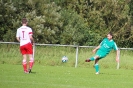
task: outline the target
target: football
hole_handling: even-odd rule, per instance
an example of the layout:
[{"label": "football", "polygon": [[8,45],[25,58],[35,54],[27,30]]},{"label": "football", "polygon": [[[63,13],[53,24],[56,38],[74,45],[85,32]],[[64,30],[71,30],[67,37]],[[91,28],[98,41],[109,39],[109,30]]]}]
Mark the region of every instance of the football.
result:
[{"label": "football", "polygon": [[64,63],[68,61],[68,58],[65,56],[62,57],[62,62]]}]

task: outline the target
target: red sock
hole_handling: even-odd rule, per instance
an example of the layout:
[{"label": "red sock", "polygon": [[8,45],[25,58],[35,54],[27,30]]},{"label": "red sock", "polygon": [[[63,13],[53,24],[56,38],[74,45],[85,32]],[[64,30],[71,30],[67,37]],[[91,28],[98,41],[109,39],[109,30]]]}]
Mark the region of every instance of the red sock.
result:
[{"label": "red sock", "polygon": [[23,67],[24,71],[27,71],[27,63],[25,62],[21,63],[23,64]]},{"label": "red sock", "polygon": [[24,71],[27,71],[27,65],[26,60],[23,60],[23,64],[22,62],[23,66]]},{"label": "red sock", "polygon": [[33,61],[29,61],[29,68],[32,69],[34,62]]}]

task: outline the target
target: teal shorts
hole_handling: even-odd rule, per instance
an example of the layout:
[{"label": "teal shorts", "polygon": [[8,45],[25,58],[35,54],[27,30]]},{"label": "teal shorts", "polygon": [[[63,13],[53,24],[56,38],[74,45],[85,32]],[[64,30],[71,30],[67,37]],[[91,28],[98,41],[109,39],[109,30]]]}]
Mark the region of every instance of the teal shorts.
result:
[{"label": "teal shorts", "polygon": [[105,57],[106,57],[107,53],[100,50],[98,50],[95,55],[95,56],[99,56],[99,59],[101,59]]}]

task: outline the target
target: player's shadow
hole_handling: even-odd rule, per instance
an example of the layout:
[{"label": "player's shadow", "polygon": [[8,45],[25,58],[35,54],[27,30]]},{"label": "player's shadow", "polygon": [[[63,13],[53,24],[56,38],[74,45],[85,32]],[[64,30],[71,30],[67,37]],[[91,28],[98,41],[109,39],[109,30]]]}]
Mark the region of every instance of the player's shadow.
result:
[{"label": "player's shadow", "polygon": [[31,72],[31,74],[36,74],[36,72]]},{"label": "player's shadow", "polygon": [[119,75],[121,74],[117,74],[107,73],[100,73],[100,75]]}]

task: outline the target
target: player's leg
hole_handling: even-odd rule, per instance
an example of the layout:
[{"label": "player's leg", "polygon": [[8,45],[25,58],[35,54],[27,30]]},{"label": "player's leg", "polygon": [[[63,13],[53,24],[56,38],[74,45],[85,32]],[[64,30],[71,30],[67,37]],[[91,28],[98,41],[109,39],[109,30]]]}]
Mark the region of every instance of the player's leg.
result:
[{"label": "player's leg", "polygon": [[85,60],[85,62],[95,61],[94,60],[96,59],[93,57],[90,58]]},{"label": "player's leg", "polygon": [[29,64],[29,73],[30,73],[34,63],[34,60],[32,54],[29,54],[29,59],[30,57]]},{"label": "player's leg", "polygon": [[88,59],[85,60],[85,62],[88,62],[96,60],[97,56],[93,56],[95,57],[92,57]]},{"label": "player's leg", "polygon": [[23,67],[25,73],[28,73],[27,68],[27,58],[25,48],[25,46],[20,46],[20,50],[23,57],[22,63]]},{"label": "player's leg", "polygon": [[96,74],[99,74],[99,63],[98,65],[99,60],[105,57],[106,55],[107,54],[103,52],[99,52],[95,54],[98,55],[94,58],[96,58],[95,61],[95,65],[94,65],[96,72]]},{"label": "player's leg", "polygon": [[23,61],[22,62],[23,68],[25,73],[28,73],[27,68],[27,58],[25,53],[23,56]]},{"label": "player's leg", "polygon": [[101,54],[101,50],[98,50],[95,55],[95,56],[85,60],[85,62],[88,62],[96,60],[98,55],[99,55],[100,52]]},{"label": "player's leg", "polygon": [[32,44],[30,42],[27,46],[27,50],[29,58],[29,73],[30,73],[34,63],[34,59],[32,53],[33,55]]},{"label": "player's leg", "polygon": [[98,62],[99,60],[99,56],[97,55],[88,59],[87,60],[86,62],[94,61],[95,59],[94,69],[95,67],[96,74],[99,74],[99,66]]},{"label": "player's leg", "polygon": [[98,60],[99,62],[99,57],[97,57],[97,59],[95,61],[95,65],[94,65],[96,73],[97,74],[99,74],[99,67]]}]

